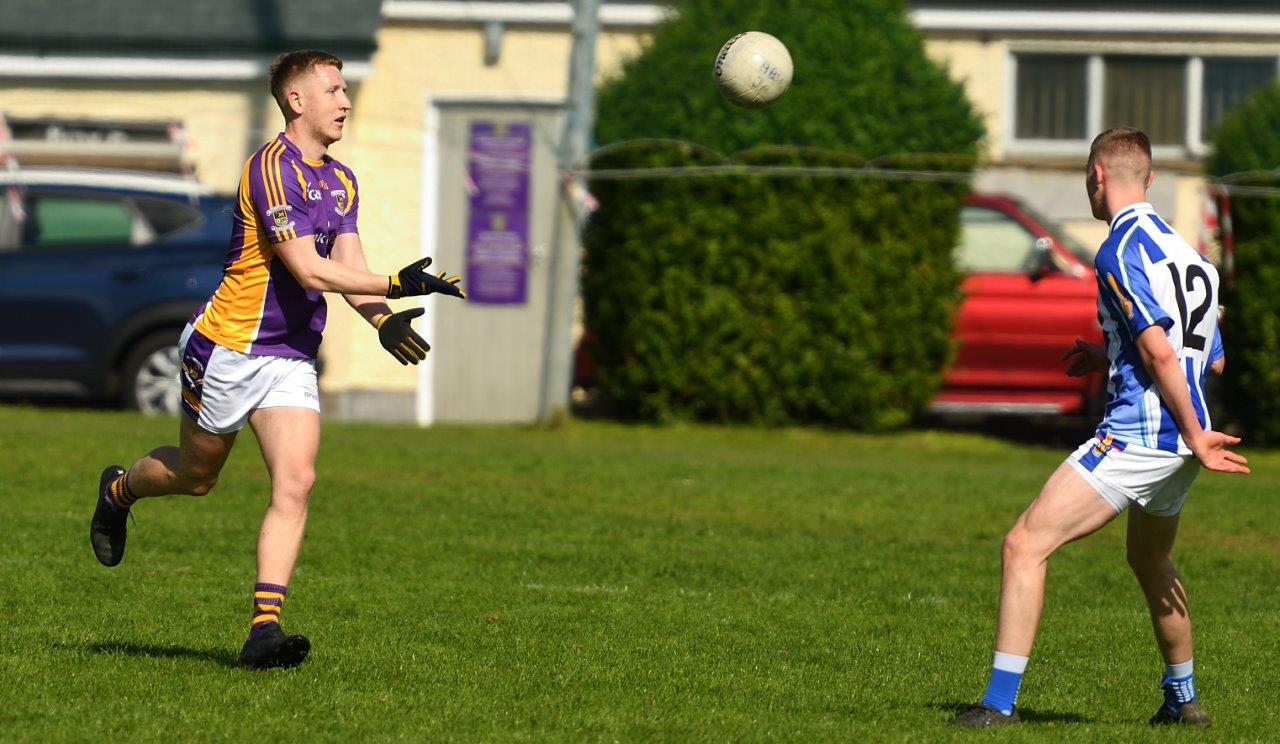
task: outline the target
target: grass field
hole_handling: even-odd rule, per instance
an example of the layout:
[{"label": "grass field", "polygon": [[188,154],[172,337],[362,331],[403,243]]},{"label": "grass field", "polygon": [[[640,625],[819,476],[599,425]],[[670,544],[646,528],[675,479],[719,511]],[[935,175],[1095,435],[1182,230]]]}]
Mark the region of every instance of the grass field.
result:
[{"label": "grass field", "polygon": [[233,665],[247,626],[256,530],[265,503],[266,477],[251,434],[245,432],[213,495],[142,502],[123,565],[107,570],[94,561],[86,536],[98,471],[173,438],[177,422],[119,413],[0,407],[0,601],[8,627],[0,639],[0,736],[6,740],[234,739],[383,740],[952,740],[1263,741],[1280,739],[1278,656],[1280,578],[1280,454],[1247,450],[1256,474],[1247,479],[1202,475],[1186,510],[1177,558],[1190,590],[1197,634],[1197,683],[1216,724],[1210,732],[1150,731],[1143,722],[1158,704],[1160,665],[1139,591],[1125,564],[1120,524],[1067,548],[1052,561],[1045,619],[1019,703],[1028,723],[1016,731],[962,732],[944,725],[954,708],[979,696],[990,659],[1001,535],[1066,452],[962,434],[921,432],[879,437],[823,432],[693,428],[656,429],[581,422],[550,431],[503,428],[405,428],[326,424],[306,542],[283,614],[286,629],[309,634],[315,649],[305,665],[293,671],[250,674]]}]

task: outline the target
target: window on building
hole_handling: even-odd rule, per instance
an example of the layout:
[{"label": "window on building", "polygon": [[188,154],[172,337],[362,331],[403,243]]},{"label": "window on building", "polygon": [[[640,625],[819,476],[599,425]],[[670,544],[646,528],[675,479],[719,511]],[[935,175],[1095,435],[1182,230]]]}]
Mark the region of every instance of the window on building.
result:
[{"label": "window on building", "polygon": [[[1277,78],[1277,56],[1212,57],[1128,54],[1049,54],[1030,51],[1016,54],[1013,113],[1013,139],[1020,142],[1086,142],[1098,127],[1133,126],[1144,129],[1155,146],[1176,147],[1189,145],[1197,153],[1224,115],[1256,89]],[[1190,95],[1187,89],[1189,74],[1196,65],[1201,65],[1203,79],[1199,96]]]},{"label": "window on building", "polygon": [[960,270],[966,272],[1022,273],[1034,267],[1037,257],[1035,236],[1010,216],[998,211],[982,207],[963,207],[961,215],[961,240],[955,251],[955,261]]},{"label": "window on building", "polygon": [[1213,128],[1220,122],[1227,111],[1244,100],[1250,94],[1277,76],[1277,60],[1270,58],[1204,58],[1203,64],[1202,131],[1207,138]]},{"label": "window on building", "polygon": [[1186,141],[1186,74],[1187,62],[1186,58],[1143,56],[1105,58],[1105,88],[1103,108],[1103,129],[1119,126],[1134,126],[1146,132],[1153,145],[1178,145]]},{"label": "window on building", "polygon": [[1030,54],[1018,56],[1016,68],[1017,85],[1015,131],[1018,139],[1078,140],[1086,137],[1086,57],[1080,56],[1047,55]]}]

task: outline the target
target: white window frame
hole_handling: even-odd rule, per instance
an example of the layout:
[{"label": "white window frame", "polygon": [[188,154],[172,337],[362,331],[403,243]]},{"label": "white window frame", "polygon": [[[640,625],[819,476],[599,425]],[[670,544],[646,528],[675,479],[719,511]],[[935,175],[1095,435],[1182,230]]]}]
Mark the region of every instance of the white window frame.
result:
[{"label": "white window frame", "polygon": [[1205,57],[1270,58],[1276,60],[1277,78],[1280,78],[1280,47],[1269,45],[1222,43],[1192,45],[1160,42],[1114,42],[1106,43],[1046,40],[1009,42],[1005,51],[1005,102],[1003,116],[1003,149],[1007,156],[1053,157],[1078,155],[1087,149],[1093,138],[1079,140],[1025,139],[1017,137],[1017,58],[1025,54],[1054,54],[1077,55],[1086,58],[1086,133],[1098,133],[1102,128],[1105,82],[1105,58],[1114,55],[1177,57],[1185,58],[1185,128],[1182,145],[1158,145],[1153,147],[1153,157],[1161,161],[1205,156],[1209,149],[1202,132],[1203,84],[1204,61]]}]

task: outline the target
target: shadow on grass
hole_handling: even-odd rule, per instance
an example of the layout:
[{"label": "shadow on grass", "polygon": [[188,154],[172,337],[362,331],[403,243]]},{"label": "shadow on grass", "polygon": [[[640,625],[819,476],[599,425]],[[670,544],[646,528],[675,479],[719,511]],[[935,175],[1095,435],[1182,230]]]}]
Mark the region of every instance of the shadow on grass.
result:
[{"label": "shadow on grass", "polygon": [[[1064,713],[1019,706],[1017,710],[1019,716],[1023,723],[1037,724],[1052,723],[1097,723],[1097,719],[1090,718],[1074,713]],[[946,701],[928,704],[931,708],[943,711],[952,715],[969,706],[973,702]]]},{"label": "shadow on grass", "polygon": [[[85,647],[91,651],[105,655],[115,655],[119,654],[132,656],[156,658],[187,659],[214,663],[229,668],[239,668],[237,652],[227,649],[199,649],[180,646],[169,646],[123,642],[86,642]],[[67,644],[59,644],[58,648],[67,648]]]}]

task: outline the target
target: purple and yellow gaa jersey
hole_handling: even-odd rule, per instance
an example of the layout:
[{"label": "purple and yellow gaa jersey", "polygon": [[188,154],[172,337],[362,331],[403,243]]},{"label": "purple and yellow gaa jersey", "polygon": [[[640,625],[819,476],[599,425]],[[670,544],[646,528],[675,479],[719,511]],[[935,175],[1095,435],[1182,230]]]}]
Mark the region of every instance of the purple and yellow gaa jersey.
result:
[{"label": "purple and yellow gaa jersey", "polygon": [[317,356],[326,317],[326,305],[322,292],[305,290],[275,253],[273,246],[286,240],[313,235],[316,253],[327,259],[337,234],[357,232],[358,197],[356,180],[351,170],[327,155],[321,161],[308,160],[282,133],[254,153],[245,164],[233,217],[233,229],[222,281],[211,298],[192,318],[196,330],[219,345],[247,354],[309,358]]}]

